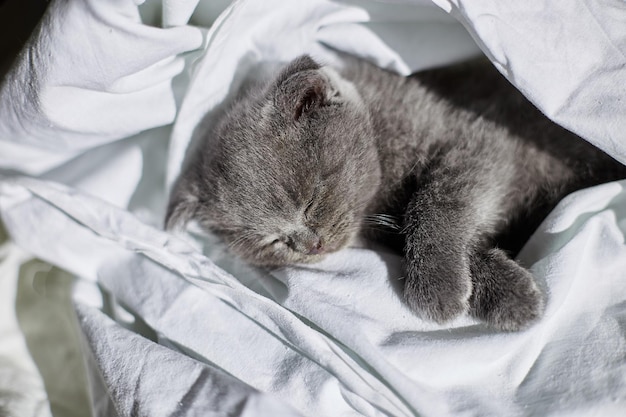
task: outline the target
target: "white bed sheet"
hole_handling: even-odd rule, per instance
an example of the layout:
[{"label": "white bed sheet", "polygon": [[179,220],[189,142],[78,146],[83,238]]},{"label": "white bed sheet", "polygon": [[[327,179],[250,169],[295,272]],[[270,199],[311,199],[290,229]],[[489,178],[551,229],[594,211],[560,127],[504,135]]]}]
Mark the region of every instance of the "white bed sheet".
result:
[{"label": "white bed sheet", "polygon": [[444,327],[420,321],[400,301],[398,294],[399,260],[395,254],[348,248],[313,266],[284,268],[266,273],[239,264],[208,239],[196,235],[174,236],[159,230],[169,188],[176,177],[197,123],[233,96],[248,69],[263,61],[286,61],[304,52],[329,63],[334,59],[331,47],[359,55],[402,74],[475,55],[478,49],[451,15],[459,19],[496,66],[547,114],[622,161],[626,161],[624,98],[626,79],[624,64],[626,7],[619,1],[540,2],[531,5],[510,1],[487,2],[437,1],[442,10],[427,1],[361,2],[301,1],[238,1],[228,8],[209,30],[184,24],[189,18],[202,25],[202,17],[191,13],[197,1],[164,0],[164,29],[144,25],[134,0],[53,2],[41,28],[0,91],[0,165],[6,170],[0,186],[0,213],[13,240],[25,250],[76,275],[81,280],[76,292],[76,310],[88,365],[94,415],[305,415],[309,416],[520,415],[621,415],[626,406],[626,202],[625,181],[607,184],[571,195],[552,213],[520,254],[520,261],[529,266],[549,296],[544,319],[520,333],[497,333],[465,316]]}]

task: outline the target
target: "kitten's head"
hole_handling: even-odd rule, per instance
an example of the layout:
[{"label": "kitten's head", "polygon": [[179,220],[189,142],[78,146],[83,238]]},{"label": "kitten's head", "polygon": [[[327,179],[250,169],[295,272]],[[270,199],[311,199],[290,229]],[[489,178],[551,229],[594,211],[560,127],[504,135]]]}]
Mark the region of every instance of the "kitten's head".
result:
[{"label": "kitten's head", "polygon": [[324,254],[338,250],[348,245],[358,232],[364,210],[377,191],[380,181],[380,167],[368,111],[355,87],[332,69],[320,66],[307,55],[293,61],[271,82],[247,94],[230,109],[199,149],[193,161],[179,179],[170,201],[166,222],[168,228],[194,218],[205,228],[220,236],[233,252],[249,262],[259,265],[279,265],[320,260]]}]

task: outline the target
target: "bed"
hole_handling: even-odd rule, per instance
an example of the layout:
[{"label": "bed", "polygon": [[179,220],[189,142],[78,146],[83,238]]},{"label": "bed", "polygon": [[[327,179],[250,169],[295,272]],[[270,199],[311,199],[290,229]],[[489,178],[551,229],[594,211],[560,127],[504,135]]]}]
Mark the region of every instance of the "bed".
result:
[{"label": "bed", "polygon": [[466,316],[442,326],[420,320],[399,300],[400,259],[386,250],[349,248],[314,265],[262,270],[243,265],[192,225],[182,233],[163,232],[162,223],[168,195],[192,142],[234,96],[249,74],[262,63],[286,62],[305,52],[331,64],[338,49],[402,74],[460,61],[482,53],[546,115],[626,164],[626,4],[619,0],[550,2],[436,0],[342,1],[239,0],[232,3],[191,0],[140,1],[54,0],[0,89],[0,211],[6,232],[0,255],[1,329],[8,337],[0,339],[0,412],[12,416],[397,416],[618,416],[626,411],[626,181],[615,182],[580,191],[565,198],[543,223],[518,256],[519,262],[530,268],[548,297],[544,317],[525,331],[501,334]]}]

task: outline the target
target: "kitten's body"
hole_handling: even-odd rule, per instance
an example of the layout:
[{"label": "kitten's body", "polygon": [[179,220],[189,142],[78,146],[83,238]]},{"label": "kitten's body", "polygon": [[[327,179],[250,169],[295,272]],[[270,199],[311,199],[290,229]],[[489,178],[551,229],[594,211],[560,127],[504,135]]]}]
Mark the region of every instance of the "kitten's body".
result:
[{"label": "kitten's body", "polygon": [[378,142],[382,171],[382,184],[370,212],[390,212],[402,219],[408,201],[417,189],[424,186],[425,178],[440,169],[446,170],[441,180],[455,192],[464,189],[463,184],[469,182],[470,194],[475,196],[489,221],[484,225],[491,241],[497,241],[498,246],[515,254],[554,205],[565,195],[580,188],[625,177],[626,168],[587,142],[550,121],[533,106],[486,61],[479,60],[447,68],[423,72],[408,78],[390,76],[387,72],[354,62],[344,70],[344,75],[356,84],[370,107]]},{"label": "kitten's body", "polygon": [[[427,71],[405,79],[349,57],[340,72],[320,67],[306,56],[291,63],[274,81],[257,89],[234,106],[205,143],[180,179],[169,208],[168,225],[193,217],[207,228],[221,235],[236,253],[254,264],[271,265],[313,261],[350,243],[358,231],[368,237],[382,240],[402,250],[405,261],[405,299],[422,316],[442,322],[467,311],[501,329],[518,329],[539,316],[543,299],[530,273],[511,260],[505,250],[515,254],[550,209],[567,193],[590,185],[626,177],[626,168],[589,144],[547,120],[488,64],[479,61],[441,70]],[[367,227],[374,218],[385,224],[391,218],[392,228]]]}]

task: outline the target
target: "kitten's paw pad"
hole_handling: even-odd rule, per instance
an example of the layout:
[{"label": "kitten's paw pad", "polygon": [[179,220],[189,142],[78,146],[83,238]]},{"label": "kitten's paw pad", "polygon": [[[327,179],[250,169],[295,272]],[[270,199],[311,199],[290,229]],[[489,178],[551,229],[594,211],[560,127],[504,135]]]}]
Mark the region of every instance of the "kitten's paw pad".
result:
[{"label": "kitten's paw pad", "polygon": [[482,276],[474,278],[483,281],[475,283],[475,291],[470,300],[472,314],[485,321],[491,326],[500,330],[509,331],[516,331],[527,327],[542,315],[544,304],[543,295],[530,272],[523,268],[503,254],[491,254],[484,258],[484,264],[481,269]]},{"label": "kitten's paw pad", "polygon": [[450,263],[451,268],[445,268],[440,264],[436,269],[418,272],[410,266],[406,267],[407,277],[404,292],[404,297],[407,303],[417,314],[426,319],[441,323],[449,321],[467,312],[469,307],[469,300],[472,289],[471,278],[461,259],[459,262]]}]

